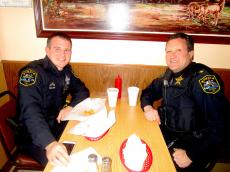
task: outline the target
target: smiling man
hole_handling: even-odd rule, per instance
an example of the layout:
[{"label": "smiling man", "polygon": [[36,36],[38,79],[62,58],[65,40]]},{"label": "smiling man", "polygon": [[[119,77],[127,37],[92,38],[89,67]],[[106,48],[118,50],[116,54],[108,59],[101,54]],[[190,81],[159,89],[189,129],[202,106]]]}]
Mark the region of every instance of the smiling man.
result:
[{"label": "smiling man", "polygon": [[[144,114],[147,120],[151,121],[155,121],[159,124],[167,145],[174,161],[177,171],[206,172],[208,164],[216,159],[222,140],[223,116],[227,114],[228,106],[228,102],[224,95],[223,82],[217,74],[207,66],[193,62],[194,50],[194,42],[191,36],[183,33],[177,33],[170,36],[168,41],[166,44],[166,63],[168,67],[165,73],[161,77],[154,79],[148,87],[142,91],[141,100],[141,106],[144,111]],[[161,98],[163,100],[160,109],[153,109],[153,103]]]},{"label": "smiling man", "polygon": [[[19,107],[19,120],[24,129],[23,138],[27,138],[21,142],[23,149],[41,164],[45,166],[47,162],[47,160],[53,164],[60,164],[64,165],[68,163],[69,157],[66,148],[62,143],[58,143],[57,141],[62,133],[67,123],[61,121],[71,110],[74,106],[89,96],[89,91],[81,80],[74,75],[70,65],[69,64],[71,57],[72,41],[65,33],[56,33],[47,39],[47,45],[45,49],[46,55],[44,59],[37,60],[30,63],[21,69],[19,73],[19,87],[18,91]],[[68,107],[66,104],[66,99],[69,94],[71,95],[72,99]]]}]

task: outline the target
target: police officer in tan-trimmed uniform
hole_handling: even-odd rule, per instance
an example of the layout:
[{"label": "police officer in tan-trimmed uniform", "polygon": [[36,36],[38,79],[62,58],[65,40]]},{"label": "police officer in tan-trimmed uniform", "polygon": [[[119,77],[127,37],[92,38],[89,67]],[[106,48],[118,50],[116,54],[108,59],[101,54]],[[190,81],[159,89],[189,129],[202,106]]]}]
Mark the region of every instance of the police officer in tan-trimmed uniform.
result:
[{"label": "police officer in tan-trimmed uniform", "polygon": [[[194,42],[191,36],[183,33],[177,33],[170,36],[168,41],[166,44],[166,61],[168,68],[164,74],[158,78],[154,79],[150,85],[142,91],[141,100],[141,107],[143,108],[146,119],[150,121],[157,121],[160,127],[171,154],[176,167],[178,171],[202,172],[207,171],[207,167],[210,162],[214,161],[217,157],[222,140],[223,120],[223,115],[227,113],[229,104],[224,95],[223,83],[220,77],[211,69],[204,65],[193,62],[194,50]],[[158,110],[152,107],[154,101],[162,99],[162,103]]]}]

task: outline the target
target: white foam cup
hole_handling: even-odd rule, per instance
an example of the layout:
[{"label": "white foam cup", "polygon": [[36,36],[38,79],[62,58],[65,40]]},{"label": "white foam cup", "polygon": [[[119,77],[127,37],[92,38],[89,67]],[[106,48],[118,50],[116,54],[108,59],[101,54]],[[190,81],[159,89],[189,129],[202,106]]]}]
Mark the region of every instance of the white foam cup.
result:
[{"label": "white foam cup", "polygon": [[108,88],[107,91],[109,106],[109,107],[113,108],[116,107],[117,99],[119,90],[116,88]]},{"label": "white foam cup", "polygon": [[137,102],[137,100],[139,92],[139,88],[134,86],[130,86],[132,87],[128,87],[128,92],[129,106],[136,106]]}]

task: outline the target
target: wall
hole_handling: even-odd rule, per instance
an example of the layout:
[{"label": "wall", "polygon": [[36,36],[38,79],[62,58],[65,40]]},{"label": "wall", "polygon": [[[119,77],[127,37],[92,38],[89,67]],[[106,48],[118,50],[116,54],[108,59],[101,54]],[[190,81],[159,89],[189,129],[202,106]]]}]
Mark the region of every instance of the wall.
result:
[{"label": "wall", "polygon": [[[165,65],[164,54],[164,50],[165,42],[132,41],[108,40],[97,40],[75,39],[73,41],[73,49],[72,62],[78,62],[124,64],[138,64],[161,65]],[[44,57],[45,52],[44,50],[46,38],[36,38],[35,24],[33,10],[32,8],[0,8],[0,38],[1,42],[0,51],[0,60],[23,60],[25,61],[32,60]],[[230,45],[208,44],[195,44],[195,61],[205,63],[211,67],[222,68],[230,68],[230,63],[225,63],[229,61],[229,53]]]}]

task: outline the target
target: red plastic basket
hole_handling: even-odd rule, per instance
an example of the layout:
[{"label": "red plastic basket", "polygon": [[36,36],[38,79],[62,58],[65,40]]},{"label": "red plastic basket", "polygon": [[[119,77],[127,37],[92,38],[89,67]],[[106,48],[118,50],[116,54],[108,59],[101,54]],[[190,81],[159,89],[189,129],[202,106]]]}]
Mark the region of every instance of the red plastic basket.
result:
[{"label": "red plastic basket", "polygon": [[124,141],[123,142],[120,147],[120,158],[122,163],[129,172],[147,172],[150,168],[151,167],[153,158],[151,150],[147,144],[142,140],[141,139],[142,143],[146,144],[146,148],[147,156],[145,160],[141,171],[134,171],[130,169],[126,166],[125,161],[123,154],[123,149],[124,149],[126,145],[127,139]]},{"label": "red plastic basket", "polygon": [[86,139],[90,141],[97,141],[104,137],[107,133],[108,133],[109,129],[105,131],[106,132],[101,135],[102,136],[94,137],[89,137],[85,136]]}]

